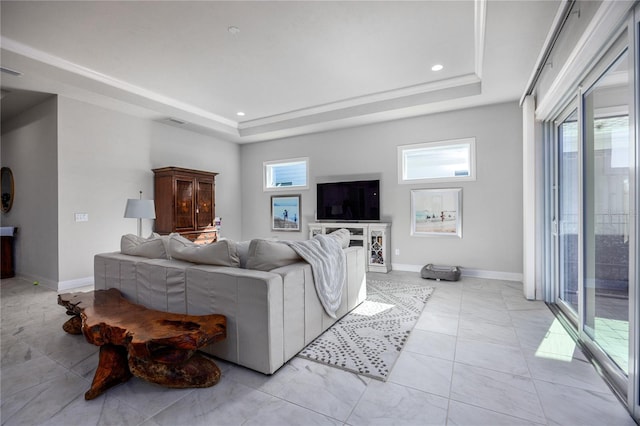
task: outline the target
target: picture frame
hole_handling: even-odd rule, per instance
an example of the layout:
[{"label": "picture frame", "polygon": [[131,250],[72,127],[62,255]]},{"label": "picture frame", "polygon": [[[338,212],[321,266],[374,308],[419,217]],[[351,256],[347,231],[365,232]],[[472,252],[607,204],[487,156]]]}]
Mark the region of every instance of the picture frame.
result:
[{"label": "picture frame", "polygon": [[462,238],[462,188],[446,188],[442,189],[417,189],[411,191],[411,236],[430,237],[449,237]]},{"label": "picture frame", "polygon": [[288,231],[301,232],[301,194],[296,194],[294,195],[275,195],[271,196],[271,231]]}]

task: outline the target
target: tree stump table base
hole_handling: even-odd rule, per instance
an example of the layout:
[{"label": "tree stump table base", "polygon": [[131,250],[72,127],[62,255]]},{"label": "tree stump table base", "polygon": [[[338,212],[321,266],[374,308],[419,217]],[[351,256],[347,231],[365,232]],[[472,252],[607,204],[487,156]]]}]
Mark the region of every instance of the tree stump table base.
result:
[{"label": "tree stump table base", "polygon": [[99,363],[90,388],[85,394],[85,400],[90,400],[95,398],[103,393],[108,389],[116,385],[128,381],[133,375],[128,367],[127,356],[127,351],[125,347],[110,344],[100,345],[99,359]]},{"label": "tree stump table base", "polygon": [[219,369],[213,361],[198,353],[196,353],[185,362],[180,364],[170,365],[134,357],[130,357],[128,363],[129,369],[135,376],[160,385],[173,388],[208,387],[215,385],[219,381],[221,373]]},{"label": "tree stump table base", "polygon": [[90,389],[85,394],[86,401],[95,398],[111,387],[128,380],[133,376],[164,386],[174,388],[207,387],[215,385],[220,380],[220,370],[212,360],[198,353],[196,349],[226,338],[226,318],[222,315],[206,315],[198,316],[168,313],[154,310],[127,301],[116,288],[82,293],[67,293],[58,296],[58,303],[67,308],[67,313],[74,316],[63,325],[63,329],[70,334],[83,334],[88,342],[100,346],[99,363]]}]

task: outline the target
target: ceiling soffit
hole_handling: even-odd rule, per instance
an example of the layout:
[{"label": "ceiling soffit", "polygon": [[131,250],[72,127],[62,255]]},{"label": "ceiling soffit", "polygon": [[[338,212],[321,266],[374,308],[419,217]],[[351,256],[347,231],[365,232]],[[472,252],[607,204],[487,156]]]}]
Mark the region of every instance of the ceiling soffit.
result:
[{"label": "ceiling soffit", "polygon": [[[55,83],[75,87],[77,97],[81,98],[89,93],[96,94],[152,111],[150,117],[159,120],[166,120],[169,116],[189,125],[194,129],[220,135],[237,142],[248,142],[309,132],[326,130],[347,125],[354,125],[386,119],[398,118],[399,110],[407,111],[406,117],[412,115],[409,111],[414,107],[424,110],[425,105],[477,95],[481,93],[483,58],[485,43],[486,0],[476,0],[472,3],[474,24],[473,39],[468,51],[473,51],[473,72],[386,91],[358,96],[278,114],[244,121],[235,121],[206,109],[165,94],[114,77],[4,36],[0,39],[3,65],[20,69],[28,69],[37,73],[40,80],[47,80],[50,85]],[[3,75],[3,84],[16,81],[16,86],[21,85],[17,80],[26,76],[10,78]],[[44,88],[51,92],[55,87],[49,86]]]}]

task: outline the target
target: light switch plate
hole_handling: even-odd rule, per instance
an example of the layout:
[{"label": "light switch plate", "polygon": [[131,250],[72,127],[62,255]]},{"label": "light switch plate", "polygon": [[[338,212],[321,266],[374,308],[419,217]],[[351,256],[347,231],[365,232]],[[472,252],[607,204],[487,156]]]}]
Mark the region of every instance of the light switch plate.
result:
[{"label": "light switch plate", "polygon": [[88,213],[75,213],[75,221],[78,222],[87,222],[89,219]]}]

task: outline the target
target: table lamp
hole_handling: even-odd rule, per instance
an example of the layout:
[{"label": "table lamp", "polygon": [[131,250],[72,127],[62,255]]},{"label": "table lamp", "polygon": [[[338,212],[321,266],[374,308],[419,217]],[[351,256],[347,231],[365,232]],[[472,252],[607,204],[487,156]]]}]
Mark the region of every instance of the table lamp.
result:
[{"label": "table lamp", "polygon": [[124,217],[127,218],[138,218],[138,236],[141,236],[142,218],[150,219],[156,219],[154,201],[152,200],[142,200],[142,191],[140,191],[140,199],[128,199],[126,205]]}]

